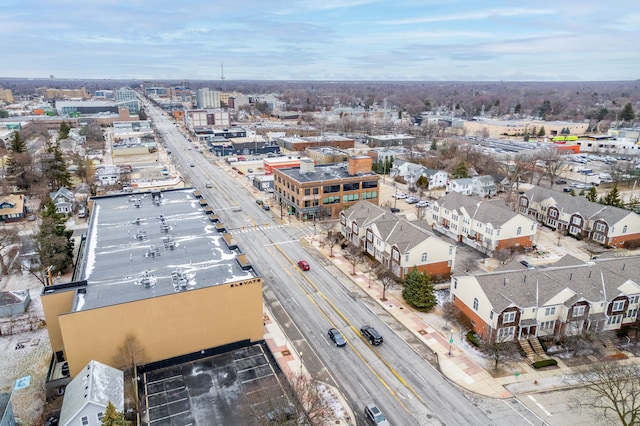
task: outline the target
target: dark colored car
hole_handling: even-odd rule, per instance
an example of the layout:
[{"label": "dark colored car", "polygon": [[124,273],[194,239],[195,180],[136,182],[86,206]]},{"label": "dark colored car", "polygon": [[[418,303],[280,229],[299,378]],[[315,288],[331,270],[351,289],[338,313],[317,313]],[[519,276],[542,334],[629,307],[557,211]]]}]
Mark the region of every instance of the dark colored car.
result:
[{"label": "dark colored car", "polygon": [[567,181],[563,179],[559,179],[554,182],[557,184],[562,185],[567,184]]},{"label": "dark colored car", "polygon": [[536,268],[525,260],[523,260],[519,262],[528,269],[534,269]]},{"label": "dark colored car", "polygon": [[328,332],[329,337],[337,347],[342,347],[346,345],[346,342],[340,331],[334,328],[330,328]]},{"label": "dark colored car", "polygon": [[270,206],[266,204],[263,204],[262,206],[263,210],[268,211],[270,210]]},{"label": "dark colored car", "polygon": [[382,344],[383,340],[382,336],[372,327],[367,325],[363,325],[360,330],[362,336],[369,341],[372,345],[376,346]]},{"label": "dark colored car", "polygon": [[298,265],[303,271],[307,271],[311,268],[310,267],[307,261],[303,260],[299,260],[301,261],[298,261]]},{"label": "dark colored car", "polygon": [[396,213],[400,212],[400,209],[399,208],[391,207],[390,210],[392,213]]},{"label": "dark colored car", "polygon": [[257,201],[256,199],[256,205],[257,203],[260,207],[261,206],[263,205],[263,201],[258,199]]},{"label": "dark colored car", "polygon": [[387,426],[391,424],[386,420],[384,415],[378,407],[374,404],[370,404],[365,407],[364,411],[366,419],[373,425],[382,426]]}]

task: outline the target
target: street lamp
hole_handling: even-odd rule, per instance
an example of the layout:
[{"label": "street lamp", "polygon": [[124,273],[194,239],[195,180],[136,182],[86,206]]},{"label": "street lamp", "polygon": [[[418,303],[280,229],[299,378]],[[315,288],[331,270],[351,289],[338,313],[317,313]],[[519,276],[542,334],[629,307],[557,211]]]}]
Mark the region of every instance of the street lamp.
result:
[{"label": "street lamp", "polygon": [[302,377],[303,373],[303,352],[301,351],[299,352],[300,358],[300,377]]},{"label": "street lamp", "polygon": [[452,350],[452,345],[454,340],[453,339],[453,329],[454,328],[450,329],[449,347],[449,350],[448,355],[451,356]]}]

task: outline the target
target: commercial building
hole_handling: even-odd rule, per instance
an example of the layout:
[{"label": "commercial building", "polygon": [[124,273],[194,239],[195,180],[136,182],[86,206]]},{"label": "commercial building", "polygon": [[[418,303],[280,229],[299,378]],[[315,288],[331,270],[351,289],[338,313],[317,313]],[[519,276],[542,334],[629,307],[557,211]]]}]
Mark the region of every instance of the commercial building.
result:
[{"label": "commercial building", "polygon": [[300,168],[293,168],[273,169],[275,202],[281,206],[281,212],[285,211],[301,220],[305,220],[329,218],[337,218],[342,210],[362,200],[367,200],[378,205],[379,197],[379,175],[371,172],[371,158],[367,156],[350,156],[347,163],[316,166],[312,160],[307,158],[300,159]]},{"label": "commercial building", "polygon": [[12,91],[9,89],[4,89],[0,88],[0,102],[8,103],[12,103],[13,102],[13,98]]},{"label": "commercial building", "polygon": [[523,136],[527,134],[534,136],[538,135],[542,127],[544,127],[544,132],[547,137],[567,134],[572,135],[584,135],[589,127],[589,123],[582,122],[578,123],[574,122],[532,120],[503,120],[481,119],[476,119],[472,121],[465,121],[463,126],[467,135],[486,137],[517,136]]},{"label": "commercial building", "polygon": [[139,112],[139,104],[137,92],[135,90],[128,88],[122,88],[114,91],[114,99],[117,105],[121,107],[127,107],[131,113],[136,114]]},{"label": "commercial building", "polygon": [[220,91],[213,91],[207,88],[203,88],[196,91],[196,100],[198,109],[218,109],[221,107],[220,96]]},{"label": "commercial building", "polygon": [[146,364],[190,354],[198,354],[211,348],[261,341],[263,334],[262,279],[230,235],[220,231],[225,227],[210,221],[214,208],[194,189],[183,189],[90,198],[89,230],[78,260],[73,282],[45,287],[41,297],[55,362],[67,361],[72,378],[92,360],[113,366],[119,350],[128,338],[134,339],[144,351],[145,357],[136,363]]},{"label": "commercial building", "polygon": [[290,137],[278,138],[277,141],[280,147],[289,151],[298,152],[302,152],[309,148],[326,147],[332,147],[342,149],[352,149],[355,145],[355,140],[336,135],[322,135],[324,136]]}]

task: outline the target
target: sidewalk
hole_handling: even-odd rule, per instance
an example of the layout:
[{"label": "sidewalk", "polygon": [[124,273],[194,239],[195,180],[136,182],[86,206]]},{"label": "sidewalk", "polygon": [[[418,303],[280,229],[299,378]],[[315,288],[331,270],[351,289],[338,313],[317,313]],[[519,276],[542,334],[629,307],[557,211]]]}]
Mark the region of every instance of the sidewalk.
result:
[{"label": "sidewalk", "polygon": [[467,343],[462,341],[461,332],[457,331],[451,335],[453,343],[449,343],[450,331],[438,314],[418,312],[406,304],[401,295],[401,290],[387,290],[384,303],[381,299],[383,291],[381,284],[374,279],[369,287],[369,276],[357,268],[356,275],[352,275],[352,266],[345,257],[339,247],[333,249],[334,258],[329,257],[329,249],[323,246],[320,236],[310,236],[305,239],[318,253],[330,261],[363,290],[399,321],[429,348],[436,356],[439,370],[452,382],[464,389],[477,394],[494,398],[508,398],[517,394],[555,390],[569,386],[565,378],[572,373],[572,369],[564,364],[562,360],[558,360],[558,368],[541,371],[535,370],[523,361],[510,366],[510,373],[500,376],[494,377],[471,356],[464,351],[473,349],[463,348]]}]

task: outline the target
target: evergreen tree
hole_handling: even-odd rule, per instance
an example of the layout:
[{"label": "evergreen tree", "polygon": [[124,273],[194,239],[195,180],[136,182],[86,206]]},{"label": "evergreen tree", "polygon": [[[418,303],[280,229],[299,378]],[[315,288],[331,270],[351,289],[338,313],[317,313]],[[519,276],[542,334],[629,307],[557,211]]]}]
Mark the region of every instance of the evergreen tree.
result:
[{"label": "evergreen tree", "polygon": [[617,185],[613,187],[613,188],[604,198],[604,204],[607,205],[618,207],[624,207],[624,205],[620,197],[620,194],[618,188],[617,190]]},{"label": "evergreen tree", "polygon": [[47,148],[48,153],[44,158],[42,167],[43,175],[46,181],[52,188],[57,189],[63,187],[69,188],[71,185],[71,175],[68,170],[59,143],[55,143]]},{"label": "evergreen tree", "polygon": [[50,199],[45,203],[40,230],[36,237],[38,245],[38,251],[42,263],[45,267],[52,266],[55,272],[61,272],[68,268],[73,263],[73,249],[74,245],[72,239],[73,231],[65,229],[65,215],[57,213],[55,203]]},{"label": "evergreen tree", "polygon": [[429,186],[429,182],[428,178],[422,175],[417,179],[416,184],[416,186],[421,189],[423,190],[427,190]]},{"label": "evergreen tree", "polygon": [[454,179],[463,178],[467,178],[468,176],[468,171],[464,160],[457,165],[452,174],[452,175]]},{"label": "evergreen tree", "polygon": [[404,286],[402,293],[403,297],[407,303],[416,309],[422,311],[429,311],[437,305],[437,300],[435,294],[435,289],[429,275],[423,273],[414,268],[407,276],[405,279]]},{"label": "evergreen tree", "polygon": [[530,134],[527,132],[525,132],[523,139],[525,141],[529,141],[530,137]]},{"label": "evergreen tree", "polygon": [[21,162],[18,158],[24,155],[28,155],[26,143],[18,131],[14,131],[13,135],[13,139],[9,142],[8,147],[9,153],[8,151],[6,162],[7,176],[17,176],[23,174],[25,169],[24,170],[25,159],[23,158]]},{"label": "evergreen tree", "polygon": [[118,412],[113,404],[109,401],[108,406],[107,404],[106,410],[101,420],[101,426],[129,426],[130,422],[125,420],[123,412]]},{"label": "evergreen tree", "polygon": [[635,118],[635,113],[634,111],[631,103],[627,103],[623,108],[620,114],[620,119],[624,121],[633,121]]},{"label": "evergreen tree", "polygon": [[572,188],[569,193],[569,195],[574,196],[576,196],[575,190]]},{"label": "evergreen tree", "polygon": [[433,140],[430,146],[430,150],[434,150],[433,151],[437,150],[437,145],[435,140]]},{"label": "evergreen tree", "polygon": [[546,132],[545,131],[544,125],[543,127],[542,125],[538,133],[538,136],[541,137],[545,136]]},{"label": "evergreen tree", "polygon": [[58,133],[58,140],[66,139],[68,136],[71,129],[71,126],[65,121],[63,121],[60,125]]},{"label": "evergreen tree", "polygon": [[597,200],[597,192],[595,188],[595,187],[592,186],[586,195],[586,199],[592,202],[596,202]]},{"label": "evergreen tree", "polygon": [[521,104],[519,103],[517,103],[514,108],[514,112],[515,114],[519,114],[521,111]]},{"label": "evergreen tree", "polygon": [[25,152],[27,151],[27,147],[25,142],[21,135],[18,131],[14,131],[13,138],[10,143],[8,147],[9,150],[16,154]]}]

